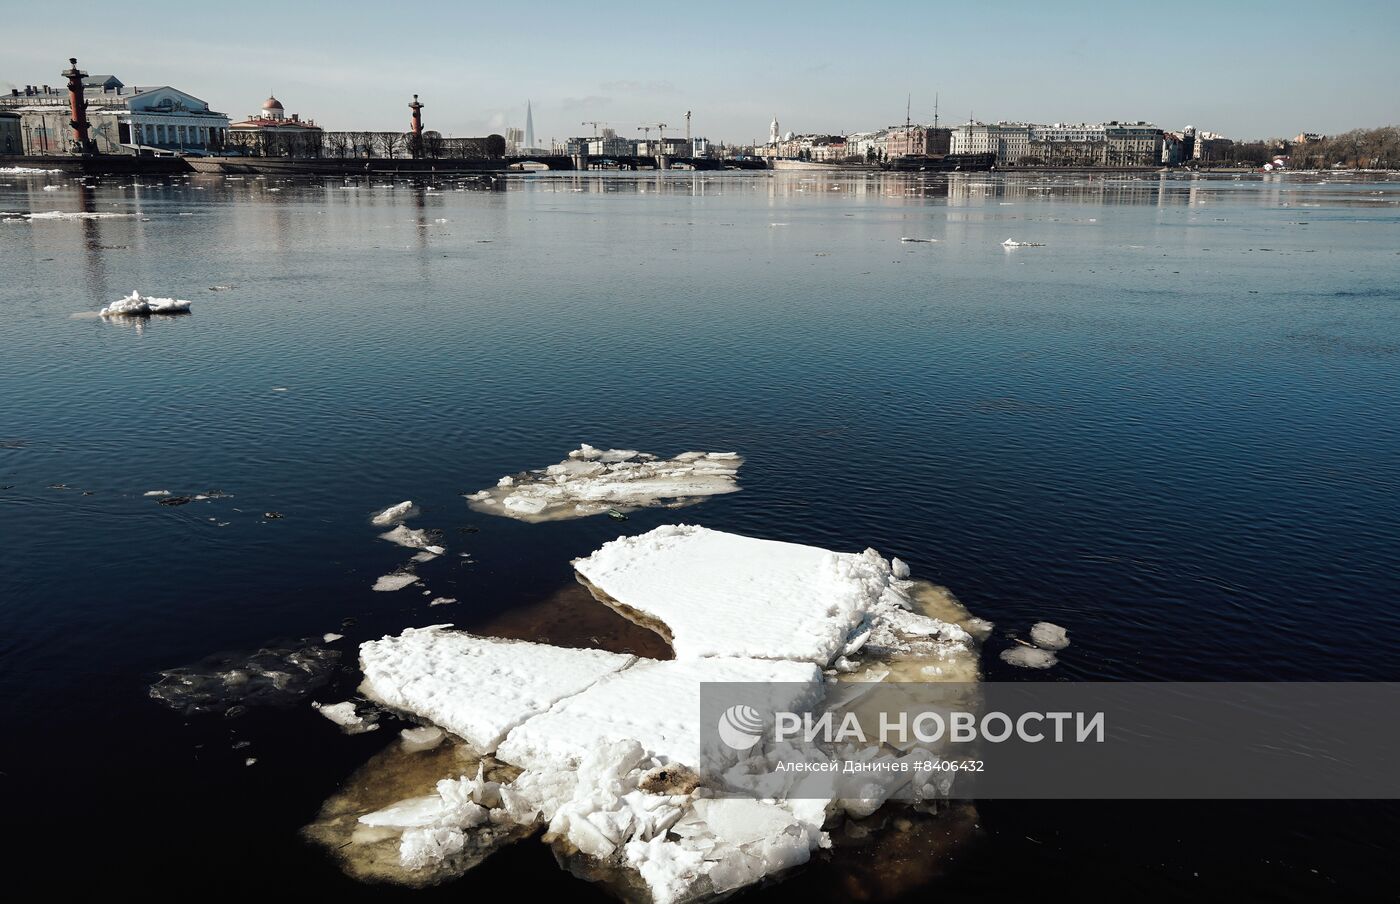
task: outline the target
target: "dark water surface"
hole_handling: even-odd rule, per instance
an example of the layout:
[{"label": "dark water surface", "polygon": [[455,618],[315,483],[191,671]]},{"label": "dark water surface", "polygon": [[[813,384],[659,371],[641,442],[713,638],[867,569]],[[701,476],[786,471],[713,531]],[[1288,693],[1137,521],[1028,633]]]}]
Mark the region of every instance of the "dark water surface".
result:
[{"label": "dark water surface", "polygon": [[[354,644],[411,626],[438,623],[573,643],[648,644],[584,610],[568,564],[613,536],[679,520],[768,537],[900,556],[999,626],[984,654],[987,678],[1005,680],[1400,680],[1400,182],[1086,177],[726,175],[560,176],[348,186],[258,179],[96,180],[0,174],[0,211],[135,214],[131,217],[0,222],[0,784],[19,843],[11,873],[84,888],[135,883],[157,897],[231,891],[317,892],[380,899],[411,893],[352,884],[295,833],[352,771],[393,738],[395,727],[349,738],[306,706],[187,717],[150,701],[146,688],[162,668],[337,631],[345,665],[313,698],[331,703],[354,691]],[[1155,899],[1254,897],[1298,900],[1395,893],[1387,868],[1400,821],[1392,804],[987,804],[938,839],[914,840],[898,869],[860,847],[752,898],[966,899],[1052,889]],[[558,461],[581,442],[671,454],[690,449],[742,452],[741,492],[681,511],[534,525],[474,514],[460,498],[505,474]],[[410,497],[424,510],[412,525],[442,529],[449,554],[418,569],[429,591],[461,602],[431,609],[420,588],[375,594],[371,584],[407,558],[367,523],[370,512]],[[543,847],[522,844],[460,882],[416,898],[526,890],[585,899],[598,893],[556,871]],[[1044,618],[1068,627],[1073,643],[1050,673],[1018,672],[996,659],[1013,634]],[[193,300],[192,315],[137,324],[78,318],[133,290]],[[146,490],[192,495],[216,488],[232,496],[162,507]]]}]

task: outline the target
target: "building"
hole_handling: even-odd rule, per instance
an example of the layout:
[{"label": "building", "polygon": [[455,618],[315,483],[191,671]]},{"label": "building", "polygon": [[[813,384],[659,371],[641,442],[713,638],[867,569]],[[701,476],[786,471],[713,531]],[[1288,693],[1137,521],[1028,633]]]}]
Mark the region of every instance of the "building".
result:
[{"label": "building", "polygon": [[23,137],[20,114],[5,110],[0,110],[0,155],[20,155],[23,150]]},{"label": "building", "polygon": [[1004,123],[986,124],[973,121],[952,130],[951,141],[951,154],[970,154],[991,153],[995,155],[995,163],[1000,166],[1016,165],[1029,156],[1031,126],[1021,123]]},{"label": "building", "polygon": [[886,131],[885,150],[889,159],[896,159],[903,156],[941,156],[950,153],[952,130],[921,125],[890,126]]},{"label": "building", "polygon": [[1208,164],[1225,161],[1234,142],[1219,134],[1203,130],[1195,133],[1194,145],[1192,159],[1198,163]]},{"label": "building", "polygon": [[1163,133],[1155,125],[1140,121],[1132,123],[1120,123],[1115,121],[1104,125],[1106,144],[1105,165],[1119,167],[1140,167],[1160,165],[1163,151]]},{"label": "building", "polygon": [[1082,167],[1104,165],[1107,152],[1107,142],[1104,124],[1072,124],[1057,123],[1049,125],[1032,125],[1028,143],[1026,160],[1033,165]]},{"label": "building", "polygon": [[1185,142],[1182,134],[1174,132],[1163,132],[1163,148],[1160,160],[1162,164],[1169,166],[1177,166],[1185,161]]},{"label": "building", "polygon": [[262,104],[260,111],[239,122],[229,124],[227,134],[226,147],[230,152],[237,151],[264,156],[319,156],[323,142],[323,130],[312,120],[301,118],[299,114],[286,114],[284,105],[273,95]]},{"label": "building", "polygon": [[813,141],[810,150],[810,159],[817,162],[836,163],[845,161],[849,153],[845,138],[841,136],[824,136]]},{"label": "building", "polygon": [[[163,152],[201,154],[222,148],[229,124],[228,116],[211,110],[205,101],[170,86],[127,87],[113,75],[84,76],[82,89],[91,138],[99,154],[130,154]],[[68,155],[81,152],[74,145],[73,119],[68,88],[28,85],[0,96],[0,109],[19,115],[23,153],[37,155]]]}]

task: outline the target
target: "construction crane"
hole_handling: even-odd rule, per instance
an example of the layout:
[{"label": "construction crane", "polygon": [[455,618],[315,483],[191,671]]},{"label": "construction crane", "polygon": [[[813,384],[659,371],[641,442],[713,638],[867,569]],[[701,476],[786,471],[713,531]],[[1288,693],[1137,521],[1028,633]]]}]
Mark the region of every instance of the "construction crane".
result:
[{"label": "construction crane", "polygon": [[650,151],[649,133],[654,129],[658,131],[658,142],[664,152],[664,130],[669,127],[667,123],[649,123],[638,127],[638,130],[644,132],[644,138],[647,142]]},{"label": "construction crane", "polygon": [[594,137],[596,138],[600,137],[600,127],[608,126],[608,122],[592,121],[583,121],[580,125],[591,125],[594,130]]}]

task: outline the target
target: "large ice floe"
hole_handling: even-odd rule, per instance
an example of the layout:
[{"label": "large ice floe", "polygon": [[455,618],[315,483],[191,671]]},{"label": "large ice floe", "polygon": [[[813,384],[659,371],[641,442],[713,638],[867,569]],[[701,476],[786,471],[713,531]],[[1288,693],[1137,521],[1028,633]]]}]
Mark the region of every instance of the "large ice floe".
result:
[{"label": "large ice floe", "polygon": [[[600,601],[670,639],[676,659],[668,660],[476,636],[442,625],[408,630],[361,646],[362,695],[392,711],[451,733],[451,743],[419,755],[397,745],[326,806],[307,834],[334,852],[351,875],[419,885],[459,875],[500,847],[541,830],[562,865],[630,900],[667,904],[715,898],[782,875],[832,843],[827,830],[845,816],[866,818],[883,804],[892,790],[863,784],[849,793],[793,794],[765,786],[764,794],[732,780],[772,754],[763,742],[751,750],[726,749],[717,760],[704,746],[699,717],[702,685],[739,681],[764,696],[760,708],[814,713],[859,684],[838,683],[907,674],[975,681],[978,624],[944,591],[906,579],[908,569],[873,552],[842,553],[685,526],[664,526],[641,536],[616,539],[574,565],[580,579]],[[371,774],[387,775],[403,796],[384,795]],[[434,757],[431,768],[413,769],[411,756]]]},{"label": "large ice floe", "polygon": [[496,486],[466,496],[473,510],[534,522],[578,518],[605,513],[610,509],[626,510],[644,507],[680,507],[698,502],[708,497],[738,491],[737,473],[744,461],[737,453],[688,451],[667,459],[636,450],[600,449],[584,444],[558,464],[501,478]]},{"label": "large ice floe", "polygon": [[130,295],[110,303],[99,312],[102,317],[146,317],[154,315],[174,315],[189,314],[191,301],[171,298],[161,298],[141,295],[138,291],[133,291]]}]

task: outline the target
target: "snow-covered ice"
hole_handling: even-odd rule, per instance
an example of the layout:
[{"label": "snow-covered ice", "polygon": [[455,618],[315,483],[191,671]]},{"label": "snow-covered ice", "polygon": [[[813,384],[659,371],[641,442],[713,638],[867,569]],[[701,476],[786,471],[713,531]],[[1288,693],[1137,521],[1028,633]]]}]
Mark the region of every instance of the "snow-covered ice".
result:
[{"label": "snow-covered ice", "polygon": [[604,744],[620,741],[637,741],[648,754],[664,763],[701,764],[701,728],[693,714],[699,713],[701,684],[707,682],[772,682],[781,699],[765,701],[772,709],[803,711],[820,702],[822,682],[821,671],[811,663],[763,659],[709,657],[668,661],[643,660],[600,681],[510,731],[496,753],[502,760],[523,768],[541,770],[570,768]]},{"label": "snow-covered ice", "polygon": [[637,450],[600,449],[584,444],[557,465],[501,478],[497,485],[465,497],[474,510],[534,522],[584,517],[604,513],[610,508],[675,507],[696,503],[708,497],[738,491],[737,473],[744,460],[734,452],[685,452],[667,460]]},{"label": "snow-covered ice", "polygon": [[1043,247],[1043,243],[1029,242],[1022,242],[1009,238],[1000,244],[1005,248],[1034,247]]},{"label": "snow-covered ice", "polygon": [[144,317],[154,315],[176,315],[189,313],[191,302],[172,298],[161,298],[141,295],[138,291],[133,291],[130,295],[109,304],[98,313],[104,317],[128,316],[135,317]]},{"label": "snow-covered ice", "polygon": [[61,170],[56,168],[40,168],[20,166],[10,166],[8,167],[0,167],[0,174],[7,175],[28,175],[43,174],[61,172]]},{"label": "snow-covered ice", "polygon": [[841,656],[855,653],[878,627],[960,643],[969,640],[962,628],[914,614],[896,583],[891,564],[872,549],[861,553],[838,553],[811,546],[745,537],[694,526],[668,525],[639,536],[618,538],[574,564],[578,575],[624,613],[666,634],[678,658],[726,656],[803,660],[825,667]]},{"label": "snow-covered ice", "polygon": [[399,635],[365,643],[361,648],[361,665],[365,676],[360,693],[389,707],[413,713],[465,739],[478,753],[491,753],[512,728],[549,709],[555,702],[584,690],[604,676],[633,664],[635,657],[595,650],[568,649],[533,643],[478,637],[440,625],[407,630]]},{"label": "snow-covered ice", "polygon": [[[481,762],[476,772],[457,770],[432,786],[357,811],[358,827],[348,830],[327,839],[377,857],[375,874],[413,883],[414,877],[458,874],[507,841],[541,828],[561,863],[659,904],[725,895],[807,862],[813,850],[831,844],[823,824],[837,813],[867,816],[885,803],[888,788],[852,787],[850,800],[715,796],[746,768],[740,758],[768,753],[704,750],[698,714],[702,684],[738,681],[763,690],[762,709],[803,711],[820,709],[831,689],[861,686],[830,683],[836,673],[857,674],[863,658],[887,663],[902,656],[916,668],[939,670],[950,656],[973,662],[969,670],[923,676],[953,681],[976,675],[973,637],[961,626],[980,627],[949,594],[908,579],[908,566],[873,552],[843,553],[683,526],[670,526],[610,542],[574,566],[598,599],[669,638],[677,659],[667,661],[474,636],[443,625],[412,629],[361,646],[362,695],[431,724],[404,732],[404,751],[429,740],[434,726],[466,740]],[[516,771],[487,777],[487,760]]]}]

